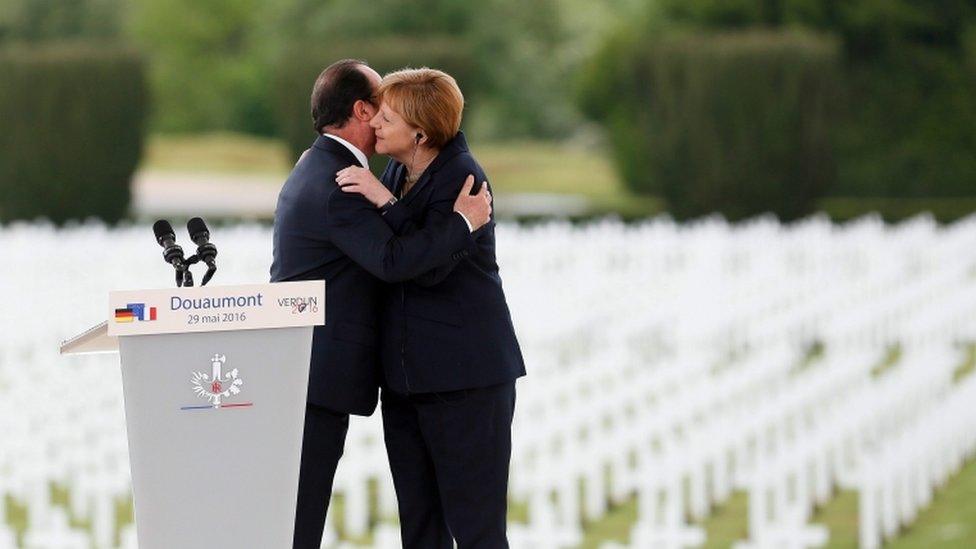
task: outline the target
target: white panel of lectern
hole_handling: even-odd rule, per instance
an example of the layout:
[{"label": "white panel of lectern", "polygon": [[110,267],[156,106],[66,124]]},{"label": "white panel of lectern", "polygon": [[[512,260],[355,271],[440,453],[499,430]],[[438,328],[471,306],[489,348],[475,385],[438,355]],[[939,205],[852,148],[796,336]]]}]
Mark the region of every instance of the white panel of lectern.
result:
[{"label": "white panel of lectern", "polygon": [[137,536],[140,549],[211,549],[215,547],[290,547],[292,542],[313,326],[325,324],[324,281],[304,281],[254,285],[201,287],[111,292],[109,320],[62,344],[62,354],[120,351]]}]

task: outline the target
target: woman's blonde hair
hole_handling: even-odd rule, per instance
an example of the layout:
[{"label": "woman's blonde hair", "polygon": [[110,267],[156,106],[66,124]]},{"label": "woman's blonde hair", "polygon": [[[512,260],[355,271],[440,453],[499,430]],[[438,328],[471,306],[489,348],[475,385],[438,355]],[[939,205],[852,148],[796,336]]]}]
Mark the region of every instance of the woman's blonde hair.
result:
[{"label": "woman's blonde hair", "polygon": [[464,99],[462,93],[453,77],[439,70],[424,67],[417,69],[407,68],[387,74],[383,79],[377,93],[379,99],[404,118],[407,123],[420,129],[427,135],[429,146],[436,148],[441,148],[456,135],[460,128]]}]

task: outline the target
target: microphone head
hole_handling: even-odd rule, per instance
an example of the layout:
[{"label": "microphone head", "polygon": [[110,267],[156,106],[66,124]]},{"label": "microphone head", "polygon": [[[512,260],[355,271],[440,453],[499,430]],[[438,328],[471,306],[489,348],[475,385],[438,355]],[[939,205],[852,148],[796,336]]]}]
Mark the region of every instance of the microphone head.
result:
[{"label": "microphone head", "polygon": [[187,223],[187,227],[191,240],[199,246],[208,242],[210,234],[207,226],[201,217],[193,217]]},{"label": "microphone head", "polygon": [[155,222],[153,226],[153,229],[157,242],[162,246],[165,239],[170,239],[175,241],[175,233],[171,225],[168,221],[162,219]]}]

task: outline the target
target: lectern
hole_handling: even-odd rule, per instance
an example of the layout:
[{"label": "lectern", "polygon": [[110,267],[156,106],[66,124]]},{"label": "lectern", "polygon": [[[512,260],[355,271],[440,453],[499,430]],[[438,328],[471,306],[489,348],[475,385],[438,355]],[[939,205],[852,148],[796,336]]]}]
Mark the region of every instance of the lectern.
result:
[{"label": "lectern", "polygon": [[61,353],[120,352],[137,537],[140,549],[286,548],[292,544],[313,326],[325,323],[324,281],[305,281],[253,285],[217,286],[110,292],[107,321],[62,344]]}]

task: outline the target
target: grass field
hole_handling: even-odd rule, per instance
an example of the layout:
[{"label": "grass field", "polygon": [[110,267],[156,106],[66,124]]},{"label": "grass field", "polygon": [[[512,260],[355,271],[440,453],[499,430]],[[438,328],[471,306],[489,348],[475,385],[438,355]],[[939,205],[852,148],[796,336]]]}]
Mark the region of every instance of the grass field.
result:
[{"label": "grass field", "polygon": [[[471,143],[472,149],[490,177],[496,194],[534,193],[581,195],[589,202],[589,217],[612,213],[627,219],[641,218],[663,212],[665,205],[661,198],[636,195],[628,191],[620,180],[606,154],[597,148],[532,141],[504,143]],[[154,135],[149,138],[141,169],[159,171],[265,174],[278,181],[287,174],[293,163],[284,144],[279,140],[227,133],[200,135]],[[818,206],[835,220],[846,220],[877,211],[890,221],[907,218],[921,211],[931,211],[942,221],[954,220],[976,211],[976,198],[908,199],[844,197],[825,197]]]},{"label": "grass field", "polygon": [[292,165],[285,145],[279,140],[263,138],[231,133],[214,133],[210,134],[186,136],[154,135],[149,137],[140,167],[144,170],[191,172],[247,173],[281,176],[288,173]]},{"label": "grass field", "polygon": [[[976,546],[976,462],[970,462],[944,487],[936,493],[932,506],[920,513],[916,523],[901,533],[900,537],[884,547],[892,549],[968,549]],[[840,492],[827,505],[815,513],[812,522],[825,525],[829,531],[828,549],[857,549],[857,495],[853,492]],[[734,541],[746,538],[747,496],[743,493],[736,493],[726,504],[715,510],[703,525],[707,536],[706,549],[727,549]],[[589,525],[582,549],[597,549],[603,541],[613,540],[624,542],[628,540],[626,533],[637,517],[636,503],[632,501],[617,507],[602,520]]]},{"label": "grass field", "polygon": [[[633,195],[624,188],[605,155],[597,154],[577,146],[535,142],[518,142],[501,145],[496,143],[472,144],[472,150],[489,176],[496,194],[534,193],[579,195],[587,199],[594,214],[616,212],[627,217],[642,217],[659,212],[662,205],[659,199]],[[156,171],[266,174],[282,180],[293,165],[285,146],[279,141],[235,134],[209,134],[200,136],[172,136],[158,135],[150,137],[141,169]]]},{"label": "grass field", "polygon": [[[965,549],[976,547],[976,460],[965,466],[948,484],[936,493],[932,506],[920,513],[917,521],[896,540],[885,546],[892,549]],[[816,512],[812,522],[825,525],[831,534],[827,549],[857,549],[857,495],[852,492],[840,492],[824,507]],[[726,504],[716,509],[703,525],[707,534],[706,549],[726,549],[735,541],[746,537],[747,498],[744,493],[736,493]],[[613,540],[624,542],[628,540],[628,532],[638,516],[635,500],[617,506],[601,520],[590,523],[587,527],[581,549],[598,549],[603,542]],[[22,533],[26,525],[26,511],[12,499],[8,499],[6,522]],[[131,502],[121,501],[118,506],[118,519],[121,524],[132,523]],[[59,487],[52,487],[52,500],[58,504],[67,507],[67,494]],[[89,528],[89,523],[72,519],[72,525],[79,528]],[[335,508],[340,509],[342,504],[340,497]],[[364,539],[355,541],[369,542]]]}]

